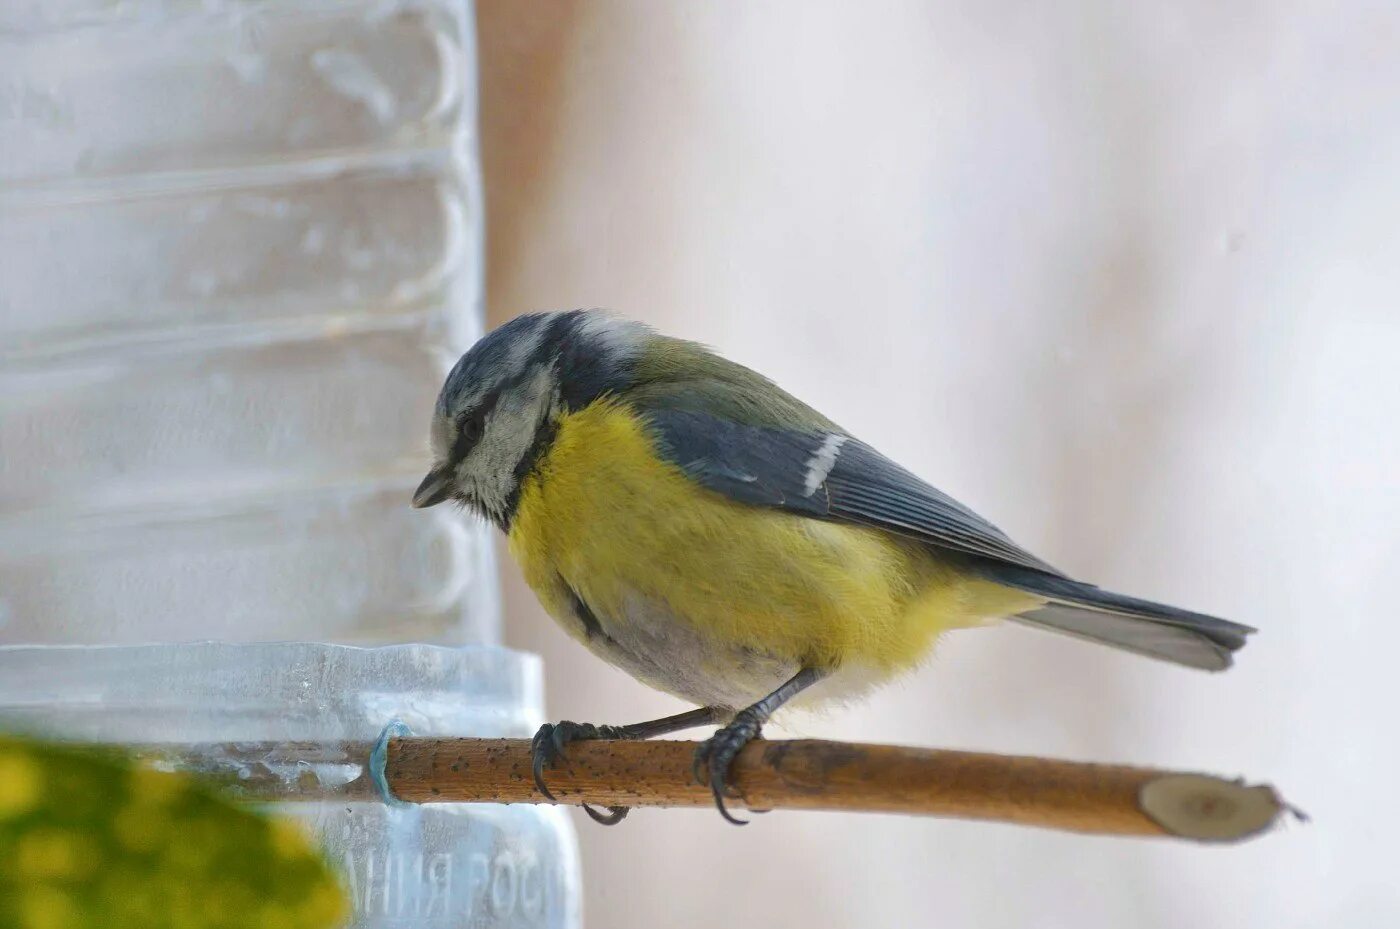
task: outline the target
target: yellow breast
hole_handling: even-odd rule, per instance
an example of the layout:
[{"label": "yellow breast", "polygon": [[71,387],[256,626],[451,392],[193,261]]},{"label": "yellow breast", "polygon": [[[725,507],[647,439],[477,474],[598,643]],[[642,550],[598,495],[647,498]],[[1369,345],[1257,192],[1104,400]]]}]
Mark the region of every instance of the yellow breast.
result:
[{"label": "yellow breast", "polygon": [[[576,638],[589,638],[571,605],[574,594],[589,606],[606,634],[619,642],[650,642],[646,647],[710,651],[701,664],[705,673],[723,674],[734,655],[768,656],[790,665],[834,669],[851,665],[889,675],[917,664],[940,632],[1023,608],[1028,598],[964,575],[920,545],[874,529],[818,521],[780,511],[743,505],[693,483],[675,466],[658,456],[642,421],[623,404],[603,400],[560,420],[555,440],[524,483],[509,535],[510,548],[544,605]],[[647,682],[698,701],[705,698],[670,680]],[[696,655],[674,659],[694,676]],[[641,624],[675,624],[675,628],[630,628]]]}]

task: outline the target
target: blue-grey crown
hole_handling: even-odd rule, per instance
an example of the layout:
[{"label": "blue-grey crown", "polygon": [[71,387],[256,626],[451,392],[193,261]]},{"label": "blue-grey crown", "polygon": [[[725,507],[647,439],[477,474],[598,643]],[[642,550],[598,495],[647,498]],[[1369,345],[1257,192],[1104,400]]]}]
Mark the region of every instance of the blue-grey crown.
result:
[{"label": "blue-grey crown", "polygon": [[569,409],[582,407],[603,393],[623,389],[631,381],[633,365],[651,331],[646,326],[591,310],[530,313],[513,319],[484,336],[454,365],[437,400],[437,414],[447,417],[464,410],[479,407],[537,372],[540,365],[552,367],[560,387],[560,401]]}]

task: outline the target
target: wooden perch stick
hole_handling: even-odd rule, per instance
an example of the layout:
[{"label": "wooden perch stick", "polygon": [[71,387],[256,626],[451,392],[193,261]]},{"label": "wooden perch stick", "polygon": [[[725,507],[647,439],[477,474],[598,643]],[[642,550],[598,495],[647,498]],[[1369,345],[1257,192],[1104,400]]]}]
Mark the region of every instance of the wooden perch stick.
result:
[{"label": "wooden perch stick", "polygon": [[[1098,834],[1171,836],[1202,841],[1236,841],[1255,835],[1273,825],[1288,808],[1270,786],[1253,786],[1206,775],[1025,757],[810,740],[762,741],[747,745],[732,767],[732,782],[743,797],[732,806],[909,813],[996,821]],[[385,772],[388,785],[399,800],[414,802],[548,803],[533,784],[529,740],[405,738],[389,742]],[[602,806],[706,806],[713,803],[709,790],[692,777],[693,742],[656,741],[652,742],[582,742],[569,745],[567,763],[546,771],[546,782],[561,802]]]}]

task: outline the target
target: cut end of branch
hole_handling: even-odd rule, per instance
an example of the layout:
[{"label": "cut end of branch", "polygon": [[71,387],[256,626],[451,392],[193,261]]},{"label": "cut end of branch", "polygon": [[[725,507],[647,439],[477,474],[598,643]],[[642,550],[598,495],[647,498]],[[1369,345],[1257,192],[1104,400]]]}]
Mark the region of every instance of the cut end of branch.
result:
[{"label": "cut end of branch", "polygon": [[1139,803],[1142,811],[1171,835],[1205,842],[1225,842],[1240,841],[1265,831],[1275,824],[1284,811],[1291,810],[1271,786],[1246,784],[1198,774],[1167,774],[1146,782],[1140,790]]}]

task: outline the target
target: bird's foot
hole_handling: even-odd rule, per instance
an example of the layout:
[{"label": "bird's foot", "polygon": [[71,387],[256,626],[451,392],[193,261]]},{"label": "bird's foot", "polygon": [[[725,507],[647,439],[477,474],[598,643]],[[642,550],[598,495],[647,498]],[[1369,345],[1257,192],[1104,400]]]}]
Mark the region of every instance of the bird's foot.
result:
[{"label": "bird's foot", "polygon": [[718,810],[726,820],[736,825],[745,825],[748,821],[735,817],[725,807],[725,797],[740,796],[728,782],[730,766],[741,750],[751,741],[760,737],[762,723],[757,714],[749,708],[738,713],[731,722],[697,747],[693,764],[693,773],[697,781],[710,786]]},{"label": "bird's foot", "polygon": [[[558,800],[545,783],[543,774],[546,766],[553,768],[560,762],[567,764],[565,749],[571,742],[605,739],[627,738],[627,733],[620,727],[563,721],[556,724],[543,724],[532,739],[532,771],[536,788],[553,802]],[[604,813],[587,804],[582,804],[582,808],[594,821],[604,825],[616,825],[627,816],[630,808],[622,806],[608,807],[608,812]]]}]

